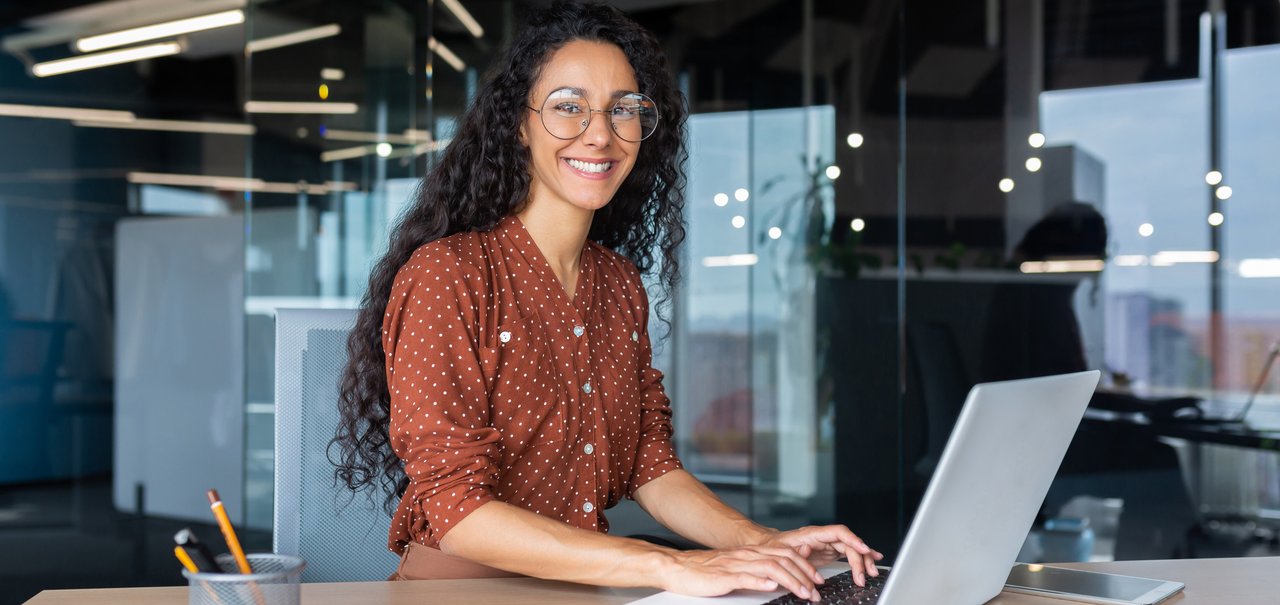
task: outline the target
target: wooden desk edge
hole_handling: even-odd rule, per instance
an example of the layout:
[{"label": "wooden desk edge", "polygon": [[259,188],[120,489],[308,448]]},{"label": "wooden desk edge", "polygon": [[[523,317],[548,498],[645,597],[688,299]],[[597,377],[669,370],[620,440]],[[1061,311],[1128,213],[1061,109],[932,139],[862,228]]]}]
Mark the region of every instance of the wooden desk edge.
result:
[{"label": "wooden desk edge", "polygon": [[[524,578],[514,579],[341,583],[314,583],[301,585],[303,605],[344,605],[355,602],[373,605],[420,605],[427,596],[434,605],[488,603],[556,604],[597,603],[621,605],[657,592],[651,589],[611,589]],[[1280,576],[1280,557],[1167,560],[1047,564],[1054,566],[1178,581],[1186,584],[1186,591],[1164,603],[1170,605],[1273,605],[1280,601],[1274,577]],[[187,586],[102,589],[46,590],[27,601],[27,605],[180,605],[187,602]],[[987,605],[1062,605],[1064,601],[1003,592]]]}]

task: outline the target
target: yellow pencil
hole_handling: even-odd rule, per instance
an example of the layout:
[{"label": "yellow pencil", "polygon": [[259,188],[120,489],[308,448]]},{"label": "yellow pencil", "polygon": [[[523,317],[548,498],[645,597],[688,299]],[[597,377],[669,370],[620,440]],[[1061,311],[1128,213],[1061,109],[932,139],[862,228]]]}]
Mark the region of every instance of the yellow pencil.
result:
[{"label": "yellow pencil", "polygon": [[246,574],[251,574],[252,570],[235,533],[224,506],[216,490],[211,489],[206,493],[211,504],[211,508],[230,551],[234,558],[241,573]]},{"label": "yellow pencil", "polygon": [[180,561],[186,569],[192,573],[200,573],[201,570],[199,569],[191,558],[181,546],[175,546],[174,551],[175,555]]},{"label": "yellow pencil", "polygon": [[[193,574],[202,572],[189,555],[185,551],[182,546],[175,546],[174,551],[175,555],[186,569]],[[210,597],[214,603],[221,603],[221,600],[209,585],[205,582],[200,582],[206,592]]]}]

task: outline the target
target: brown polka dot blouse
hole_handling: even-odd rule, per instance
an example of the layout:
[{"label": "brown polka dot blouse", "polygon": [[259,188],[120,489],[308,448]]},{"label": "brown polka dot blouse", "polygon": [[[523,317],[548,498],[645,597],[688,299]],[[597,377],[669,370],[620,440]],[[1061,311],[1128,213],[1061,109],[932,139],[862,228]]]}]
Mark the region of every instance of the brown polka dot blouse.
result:
[{"label": "brown polka dot blouse", "polygon": [[570,298],[518,218],[510,215],[491,232],[463,232],[421,246],[397,274],[384,319],[383,338],[391,403],[390,437],[393,450],[402,459],[410,483],[392,521],[388,547],[398,553],[412,540],[434,548],[449,530],[479,506],[496,499],[581,528],[606,532],[609,524],[602,513],[646,483],[681,466],[671,444],[671,411],[660,372],[651,367],[651,348],[647,333],[648,301],[638,271],[628,259],[591,241],[584,246],[575,294]]}]

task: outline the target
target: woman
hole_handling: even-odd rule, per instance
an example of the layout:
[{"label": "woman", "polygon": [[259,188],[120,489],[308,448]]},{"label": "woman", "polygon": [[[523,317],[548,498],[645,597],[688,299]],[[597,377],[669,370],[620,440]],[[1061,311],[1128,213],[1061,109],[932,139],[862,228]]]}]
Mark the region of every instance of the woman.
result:
[{"label": "woman", "polygon": [[[874,571],[878,554],[843,526],[812,527],[783,532],[759,526],[724,504],[682,467],[671,446],[670,407],[658,371],[652,368],[647,326],[648,302],[640,275],[658,266],[666,293],[678,277],[676,249],[682,239],[684,109],[655,38],[614,8],[568,1],[539,12],[498,62],[498,68],[461,119],[458,131],[393,234],[389,251],[375,268],[349,344],[350,360],[341,384],[340,479],[353,490],[378,484],[400,500],[393,517],[389,547],[403,556],[397,578],[487,577],[516,574],[606,586],[649,586],[705,597],[740,589],[770,590],[782,587],[804,598],[817,599],[815,566],[847,553],[859,584]],[[711,550],[678,551],[638,540],[609,536],[603,510],[631,496],[663,525]]]}]

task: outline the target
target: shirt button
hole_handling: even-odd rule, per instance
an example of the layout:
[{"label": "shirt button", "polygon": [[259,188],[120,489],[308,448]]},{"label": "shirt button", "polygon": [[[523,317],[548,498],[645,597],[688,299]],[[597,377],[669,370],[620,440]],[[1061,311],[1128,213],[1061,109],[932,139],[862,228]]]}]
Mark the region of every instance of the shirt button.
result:
[{"label": "shirt button", "polygon": [[594,453],[594,448],[593,444],[589,443],[585,445],[583,449],[585,453],[589,455]]},{"label": "shirt button", "polygon": [[582,508],[585,513],[590,513],[595,509],[594,505],[590,502],[585,502]]},{"label": "shirt button", "polygon": [[583,326],[574,326],[573,333],[576,337],[580,337],[584,334],[585,330]]},{"label": "shirt button", "polygon": [[511,333],[508,331],[503,331],[499,334],[499,338],[502,343],[508,343],[511,339]]},{"label": "shirt button", "polygon": [[592,392],[592,388],[591,384],[588,382],[584,384],[582,388],[585,393],[589,394]]}]

